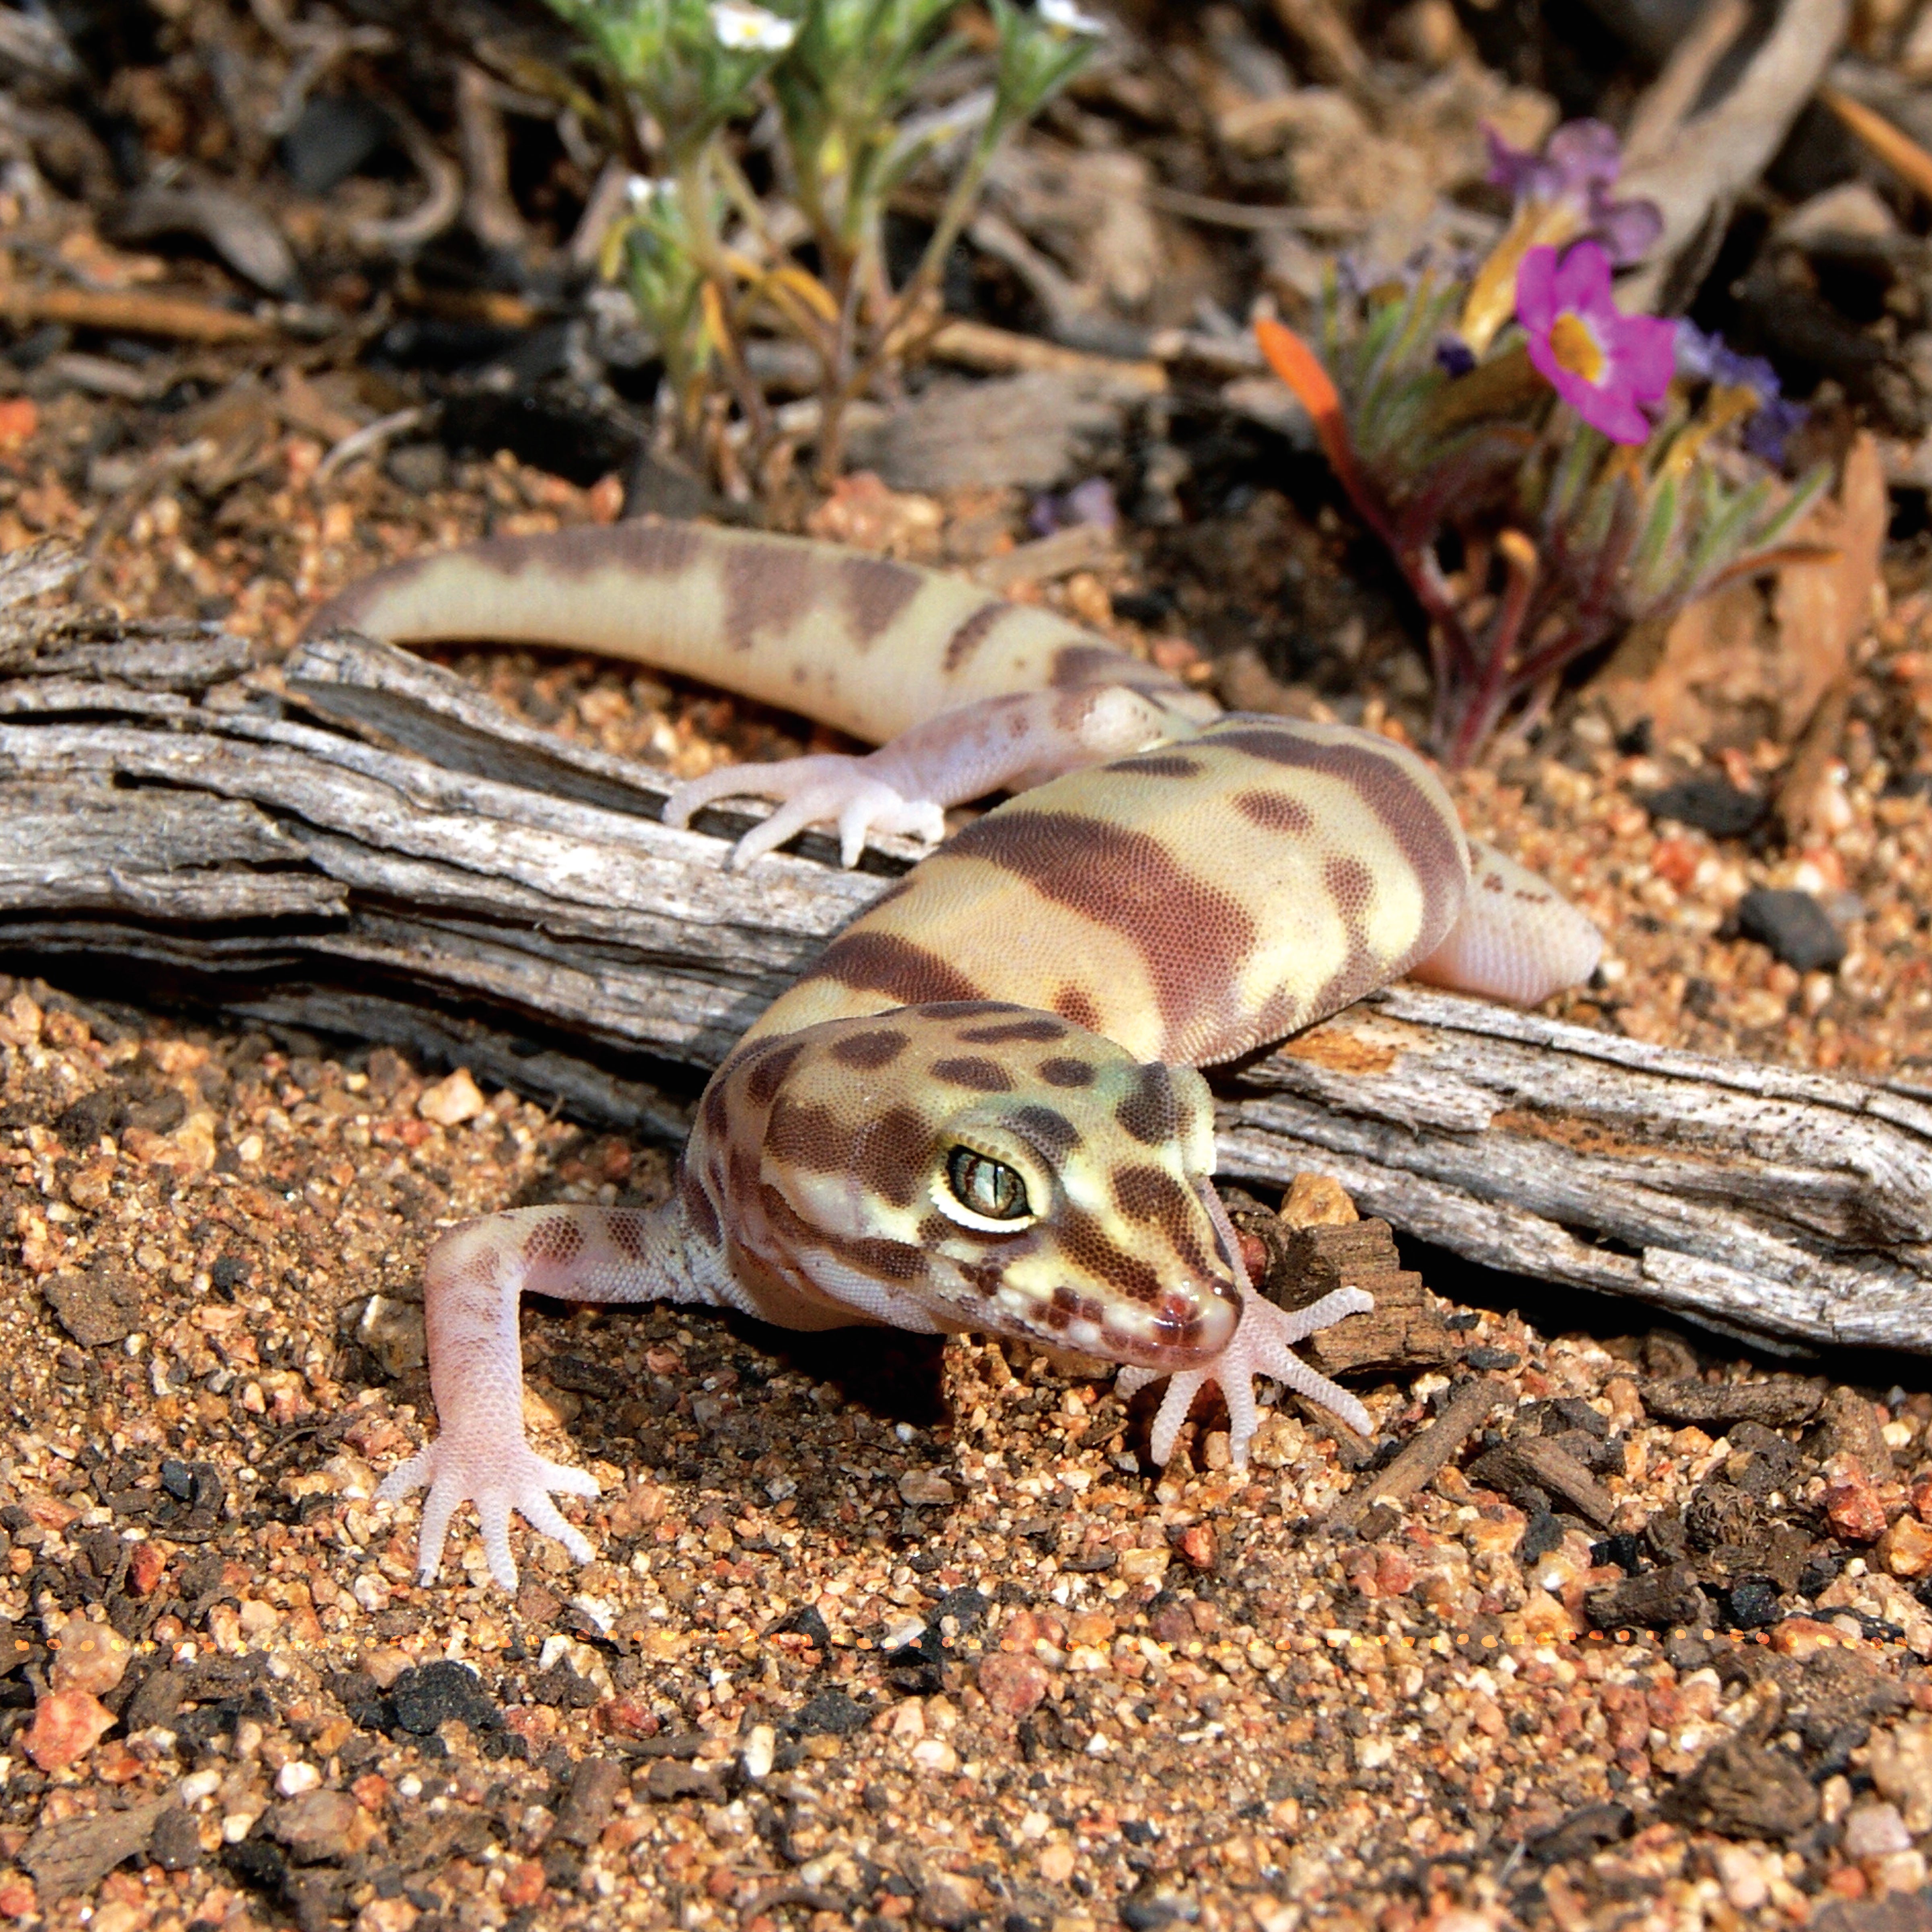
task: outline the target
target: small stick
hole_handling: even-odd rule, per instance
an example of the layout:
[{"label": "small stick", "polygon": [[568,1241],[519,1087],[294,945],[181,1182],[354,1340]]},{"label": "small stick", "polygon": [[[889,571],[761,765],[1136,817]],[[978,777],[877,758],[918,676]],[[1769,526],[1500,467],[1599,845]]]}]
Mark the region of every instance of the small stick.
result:
[{"label": "small stick", "polygon": [[0,316],[20,322],[51,322],[116,332],[159,335],[207,344],[264,340],[277,332],[273,324],[252,314],[225,309],[189,298],[134,291],[35,286],[0,282]]},{"label": "small stick", "polygon": [[926,347],[933,357],[986,373],[1015,373],[1042,370],[1091,376],[1114,388],[1152,394],[1164,393],[1169,386],[1167,372],[1159,362],[1130,360],[1089,353],[975,322],[953,318],[943,322],[932,333]]},{"label": "small stick", "polygon": [[1380,1504],[1392,1523],[1399,1508],[1448,1464],[1468,1440],[1497,1409],[1514,1398],[1510,1385],[1494,1377],[1481,1377],[1463,1382],[1453,1390],[1440,1415],[1387,1467],[1343,1497],[1330,1512],[1322,1526],[1330,1530],[1358,1526],[1371,1508]]}]

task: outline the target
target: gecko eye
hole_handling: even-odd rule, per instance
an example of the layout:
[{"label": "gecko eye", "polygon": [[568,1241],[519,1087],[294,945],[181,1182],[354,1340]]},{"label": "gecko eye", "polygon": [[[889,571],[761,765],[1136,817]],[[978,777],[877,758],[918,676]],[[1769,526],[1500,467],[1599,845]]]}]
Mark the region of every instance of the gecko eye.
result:
[{"label": "gecko eye", "polygon": [[938,1204],[952,1217],[966,1226],[992,1232],[1008,1232],[1034,1216],[1024,1178],[1016,1169],[963,1144],[952,1148],[946,1159],[946,1179],[951,1199],[938,1196]]}]

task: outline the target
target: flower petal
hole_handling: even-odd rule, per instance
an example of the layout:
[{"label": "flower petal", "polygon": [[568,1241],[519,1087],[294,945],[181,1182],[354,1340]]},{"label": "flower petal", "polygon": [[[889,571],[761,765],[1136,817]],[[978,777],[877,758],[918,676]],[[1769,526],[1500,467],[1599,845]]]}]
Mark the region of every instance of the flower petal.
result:
[{"label": "flower petal", "polygon": [[1564,191],[1583,195],[1598,186],[1606,188],[1616,182],[1621,165],[1620,144],[1614,130],[1600,122],[1588,119],[1564,124],[1550,136],[1545,146],[1545,156],[1560,170]]},{"label": "flower petal", "polygon": [[1558,266],[1557,252],[1552,247],[1542,246],[1527,250],[1519,267],[1516,285],[1516,314],[1519,321],[1533,338],[1546,338],[1556,319],[1559,307],[1554,287]]},{"label": "flower petal", "polygon": [[1641,260],[1654,244],[1663,232],[1663,218],[1656,205],[1648,200],[1635,199],[1621,202],[1602,201],[1592,208],[1591,226],[1592,233],[1602,242],[1614,262],[1628,267]]},{"label": "flower petal", "polygon": [[1609,346],[1612,360],[1611,382],[1630,394],[1635,401],[1654,400],[1665,394],[1676,369],[1676,328],[1671,322],[1646,316],[1619,316],[1610,333]]},{"label": "flower petal", "polygon": [[1586,239],[1572,244],[1557,265],[1552,285],[1556,304],[1562,309],[1573,309],[1594,320],[1605,310],[1615,311],[1610,298],[1611,270],[1610,258],[1599,244]]}]

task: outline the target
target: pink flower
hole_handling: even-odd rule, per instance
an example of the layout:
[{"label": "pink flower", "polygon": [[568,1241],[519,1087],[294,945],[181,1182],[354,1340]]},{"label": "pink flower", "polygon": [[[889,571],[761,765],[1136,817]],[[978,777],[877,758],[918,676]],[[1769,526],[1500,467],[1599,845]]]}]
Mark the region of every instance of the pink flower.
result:
[{"label": "pink flower", "polygon": [[1528,336],[1528,352],[1533,364],[1583,421],[1618,443],[1640,444],[1648,440],[1652,426],[1640,406],[1662,398],[1674,374],[1676,328],[1671,322],[1622,314],[1612,300],[1610,257],[1599,243],[1586,240],[1561,256],[1552,246],[1532,248],[1523,256],[1516,283],[1516,316]]}]

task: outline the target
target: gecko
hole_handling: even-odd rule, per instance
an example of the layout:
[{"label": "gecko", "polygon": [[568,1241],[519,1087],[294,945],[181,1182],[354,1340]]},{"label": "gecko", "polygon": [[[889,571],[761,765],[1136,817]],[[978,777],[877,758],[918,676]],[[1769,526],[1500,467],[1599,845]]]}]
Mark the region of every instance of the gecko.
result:
[{"label": "gecko", "polygon": [[1527,1006],[1590,976],[1601,949],[1597,928],[1541,878],[1467,835],[1428,763],[1384,735],[1342,725],[1222,712],[1210,697],[1046,608],[1005,600],[961,578],[796,538],[677,522],[640,521],[486,541],[397,565],[342,592],[310,622],[401,644],[461,638],[564,645],[636,661],[811,716],[880,748],[721,768],[674,788],[664,817],[675,827],[721,796],[766,797],[776,808],[718,862],[749,865],[809,824],[836,825],[848,865],[874,831],[940,839],[948,806],[1009,793],[888,888],[750,1028],[706,1085],[668,1198],[656,1208],[551,1204],[486,1215],[441,1234],[425,1263],[425,1328],[439,1432],[380,1485],[389,1503],[424,1488],[418,1576],[434,1581],[455,1510],[474,1504],[491,1576],[514,1588],[513,1516],[587,1562],[592,1546],[553,1498],[598,1492],[590,1472],[540,1456],[525,1435],[518,1309],[526,1292],[584,1304],[668,1302],[730,1308],[794,1330],[878,1324],[921,1333],[986,1332],[1107,1360],[1126,1395],[1166,1378],[1148,1447],[1165,1466],[1197,1394],[1219,1388],[1239,1468],[1259,1423],[1254,1379],[1269,1376],[1371,1434],[1363,1406],[1294,1354],[1293,1344],[1372,1304],[1352,1286],[1286,1312],[1256,1292],[1216,1187],[1213,1100],[1200,1069],[1255,1053],[1403,975]]}]

